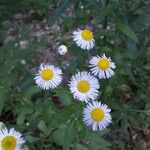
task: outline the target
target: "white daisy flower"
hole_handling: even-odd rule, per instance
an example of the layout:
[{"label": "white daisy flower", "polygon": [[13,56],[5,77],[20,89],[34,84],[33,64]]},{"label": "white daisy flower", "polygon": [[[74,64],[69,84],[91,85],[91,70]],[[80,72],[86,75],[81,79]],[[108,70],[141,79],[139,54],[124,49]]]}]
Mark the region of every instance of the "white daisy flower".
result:
[{"label": "white daisy flower", "polygon": [[86,102],[91,99],[92,100],[94,100],[98,95],[99,83],[97,79],[98,78],[96,78],[89,73],[87,72],[80,72],[76,74],[77,75],[72,76],[69,86],[72,94],[73,94],[74,98],[80,101],[84,101]]},{"label": "white daisy flower", "polygon": [[68,50],[67,51],[67,46],[63,45],[62,45],[57,48],[59,49],[57,49],[59,54],[61,55],[65,55],[66,54]]},{"label": "white daisy flower", "polygon": [[115,63],[111,61],[111,60],[110,56],[108,59],[105,55],[105,52],[102,57],[100,56],[96,56],[92,57],[89,63],[90,63],[91,71],[94,75],[99,77],[99,79],[100,79],[104,78],[102,79],[110,78],[113,74],[114,76],[114,72],[113,69],[117,68],[116,67]]},{"label": "white daisy flower", "polygon": [[13,129],[15,128],[12,128],[8,131],[5,127],[5,129],[0,130],[0,150],[20,150],[22,149],[22,145],[26,142],[25,141],[22,136],[23,135],[15,130]]},{"label": "white daisy flower", "polygon": [[91,127],[93,131],[99,130],[103,130],[103,129],[107,128],[107,127],[112,121],[112,119],[110,113],[111,111],[106,104],[101,104],[101,102],[94,101],[93,103],[89,103],[85,109],[84,107],[83,116],[83,120],[87,126]]},{"label": "white daisy flower", "polygon": [[45,65],[41,64],[39,68],[39,72],[34,79],[37,85],[42,88],[47,90],[49,89],[53,89],[59,85],[61,83],[62,79],[62,70],[57,67],[55,67],[52,65]]},{"label": "white daisy flower", "polygon": [[88,29],[85,28],[84,30],[78,29],[77,30],[73,32],[73,39],[77,45],[78,46],[83,49],[88,50],[92,49],[94,47],[95,43],[95,41],[93,37],[94,37],[92,31]]}]

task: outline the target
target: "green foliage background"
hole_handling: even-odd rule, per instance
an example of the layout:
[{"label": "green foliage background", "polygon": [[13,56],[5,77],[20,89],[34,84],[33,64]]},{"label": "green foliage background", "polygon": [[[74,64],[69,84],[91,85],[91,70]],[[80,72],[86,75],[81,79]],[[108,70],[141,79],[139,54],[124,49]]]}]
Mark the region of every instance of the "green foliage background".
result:
[{"label": "green foliage background", "polygon": [[[22,132],[26,140],[30,150],[57,150],[61,149],[66,150],[70,149],[77,150],[86,150],[129,149],[128,145],[135,149],[142,149],[141,145],[140,134],[142,127],[149,127],[150,121],[150,100],[149,96],[150,88],[149,79],[150,65],[150,49],[148,45],[150,40],[149,35],[150,16],[149,15],[149,1],[143,0],[89,0],[34,0],[22,1],[2,0],[0,4],[1,29],[0,46],[0,121],[4,122],[9,127],[13,127]],[[101,85],[100,94],[97,100],[107,104],[112,110],[113,121],[108,130],[100,132],[94,132],[85,126],[82,120],[82,111],[85,104],[74,100],[66,84],[53,90],[47,91],[42,90],[35,85],[33,79],[36,72],[31,69],[33,66],[38,69],[37,58],[37,49],[49,42],[45,38],[39,43],[36,38],[30,42],[28,50],[22,50],[14,44],[24,39],[30,39],[30,34],[25,25],[21,24],[19,31],[21,38],[17,36],[15,40],[5,45],[3,36],[8,27],[6,23],[12,15],[18,12],[27,12],[30,10],[36,10],[32,19],[42,20],[47,17],[49,27],[58,22],[64,33],[60,39],[62,43],[65,43],[69,48],[69,52],[73,57],[68,67],[63,70],[64,74],[70,76],[77,72],[78,69],[83,70],[87,70],[87,61],[89,56],[105,53],[111,56],[117,66],[116,73],[114,77],[108,80],[100,80]],[[94,28],[94,34],[96,41],[96,48],[88,53],[78,48],[72,41],[72,39],[67,37],[65,33],[71,33],[76,28],[90,23]],[[127,134],[131,127],[137,135],[137,138],[127,139]],[[48,5],[54,6],[52,15],[48,15]],[[72,16],[67,15],[67,9],[72,9]],[[56,96],[60,100],[61,106],[55,103]],[[20,60],[26,60],[28,65],[23,65]],[[98,25],[102,26],[101,30]]]}]

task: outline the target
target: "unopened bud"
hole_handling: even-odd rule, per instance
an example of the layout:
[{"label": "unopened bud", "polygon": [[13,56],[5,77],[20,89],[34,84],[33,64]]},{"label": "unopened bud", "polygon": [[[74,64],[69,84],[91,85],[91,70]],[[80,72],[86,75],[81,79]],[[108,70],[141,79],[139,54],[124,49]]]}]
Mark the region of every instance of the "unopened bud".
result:
[{"label": "unopened bud", "polygon": [[67,52],[68,51],[66,46],[64,45],[62,45],[58,47],[58,53],[61,55],[65,55]]},{"label": "unopened bud", "polygon": [[6,127],[4,123],[2,122],[0,122],[0,130],[5,128]]}]

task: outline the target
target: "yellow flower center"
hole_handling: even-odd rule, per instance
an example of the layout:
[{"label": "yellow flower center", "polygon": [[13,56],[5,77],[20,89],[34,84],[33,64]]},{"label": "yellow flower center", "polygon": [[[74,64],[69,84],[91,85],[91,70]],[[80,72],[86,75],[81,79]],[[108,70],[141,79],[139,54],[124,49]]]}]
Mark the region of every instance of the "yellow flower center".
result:
[{"label": "yellow flower center", "polygon": [[44,80],[51,80],[52,79],[54,75],[53,71],[49,69],[46,69],[42,71],[41,75]]},{"label": "yellow flower center", "polygon": [[12,136],[7,136],[1,141],[2,149],[3,150],[14,150],[16,147],[17,143],[16,139]]},{"label": "yellow flower center", "polygon": [[81,32],[82,38],[87,41],[88,41],[92,40],[93,36],[93,34],[90,30],[86,29],[85,29]]},{"label": "yellow flower center", "polygon": [[110,66],[110,63],[108,59],[104,58],[103,58],[99,60],[98,65],[99,69],[103,70],[107,70]]},{"label": "yellow flower center", "polygon": [[80,92],[85,93],[89,91],[90,90],[90,86],[89,82],[85,80],[82,80],[78,82],[77,87],[77,88]]},{"label": "yellow flower center", "polygon": [[104,118],[104,111],[100,108],[96,108],[92,110],[91,115],[91,116],[94,121],[98,121],[98,122],[103,120]]}]

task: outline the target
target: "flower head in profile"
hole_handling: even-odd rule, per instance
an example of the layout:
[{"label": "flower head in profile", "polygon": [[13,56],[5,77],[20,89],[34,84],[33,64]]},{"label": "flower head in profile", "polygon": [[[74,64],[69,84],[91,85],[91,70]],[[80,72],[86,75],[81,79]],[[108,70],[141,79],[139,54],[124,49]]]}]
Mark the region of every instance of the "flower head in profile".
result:
[{"label": "flower head in profile", "polygon": [[103,129],[107,128],[107,126],[111,123],[112,117],[111,119],[110,111],[111,111],[106,104],[101,104],[101,102],[94,101],[93,103],[89,103],[85,109],[84,107],[83,116],[83,120],[87,126],[91,127],[93,131],[99,130],[103,130]]},{"label": "flower head in profile", "polygon": [[74,98],[80,101],[84,101],[86,102],[91,99],[92,100],[94,100],[98,95],[99,83],[97,79],[98,78],[96,78],[89,73],[87,72],[78,72],[77,74],[72,76],[69,86],[72,94],[73,94]]},{"label": "flower head in profile", "polygon": [[62,81],[62,72],[60,68],[56,67],[55,67],[52,65],[45,65],[41,64],[39,68],[39,72],[34,79],[37,85],[42,88],[47,90],[49,89],[53,89],[57,87]]},{"label": "flower head in profile", "polygon": [[82,30],[81,29],[77,29],[77,30],[73,32],[73,39],[77,45],[79,47],[85,50],[88,50],[93,49],[94,45],[95,47],[95,42],[93,34],[93,32],[89,29],[86,28]]},{"label": "flower head in profile", "polygon": [[90,63],[90,68],[92,69],[90,69],[92,73],[93,75],[94,73],[94,75],[99,77],[99,79],[104,79],[109,78],[114,75],[114,71],[113,71],[116,67],[114,62],[112,62],[110,56],[108,59],[104,53],[102,56],[96,56],[92,57],[89,63]]},{"label": "flower head in profile", "polygon": [[18,132],[13,128],[12,128],[9,130],[5,128],[1,130],[0,131],[0,150],[22,150],[22,146],[25,142],[24,138],[23,140],[22,134]]}]

